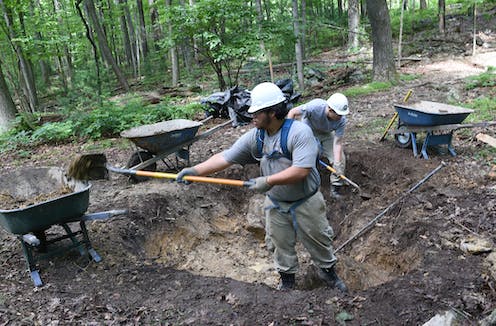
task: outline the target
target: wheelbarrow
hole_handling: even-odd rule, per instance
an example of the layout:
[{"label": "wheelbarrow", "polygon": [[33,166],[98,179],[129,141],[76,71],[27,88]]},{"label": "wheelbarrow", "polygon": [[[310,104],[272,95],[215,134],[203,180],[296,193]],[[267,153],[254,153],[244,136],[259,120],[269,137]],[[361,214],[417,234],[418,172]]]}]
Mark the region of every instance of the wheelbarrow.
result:
[{"label": "wheelbarrow", "polygon": [[447,145],[447,150],[453,156],[457,155],[451,143],[454,131],[463,128],[470,128],[478,126],[485,126],[493,122],[474,124],[462,124],[468,115],[475,111],[470,109],[441,103],[426,101],[421,101],[410,105],[402,104],[393,104],[399,117],[397,129],[390,132],[394,135],[396,142],[399,147],[405,148],[412,147],[414,156],[418,157],[417,140],[417,134],[421,132],[426,133],[421,149],[421,153],[424,159],[428,159],[427,150],[429,146]]},{"label": "wheelbarrow", "polygon": [[[37,268],[37,262],[73,250],[78,250],[81,256],[86,256],[96,262],[101,262],[101,258],[93,248],[90,241],[85,223],[92,220],[104,220],[116,215],[126,214],[126,210],[115,210],[93,213],[85,213],[89,205],[89,190],[92,186],[86,182],[75,180],[68,180],[63,169],[55,167],[39,167],[22,169],[0,176],[0,194],[3,199],[0,203],[0,225],[7,231],[15,235],[21,244],[29,273],[34,284],[37,288],[43,284]],[[57,235],[47,238],[45,231],[58,224],[65,230],[65,235]],[[62,246],[54,244],[66,239],[70,239],[70,245],[66,243]],[[79,223],[79,229],[71,230],[70,223]],[[54,191],[62,188],[64,191]]]},{"label": "wheelbarrow", "polygon": [[[189,147],[195,142],[212,134],[233,121],[230,120],[215,126],[199,135],[196,133],[204,123],[185,119],[174,119],[153,124],[145,125],[123,131],[120,135],[134,143],[138,149],[132,155],[128,161],[126,168],[133,170],[137,170],[156,171],[156,162],[162,160],[169,170],[179,168],[179,160],[185,160],[188,167],[190,164]],[[168,156],[175,153],[176,160],[175,164],[165,160]],[[139,177],[133,176],[132,179],[139,180]],[[204,122],[209,119],[205,119]]]}]

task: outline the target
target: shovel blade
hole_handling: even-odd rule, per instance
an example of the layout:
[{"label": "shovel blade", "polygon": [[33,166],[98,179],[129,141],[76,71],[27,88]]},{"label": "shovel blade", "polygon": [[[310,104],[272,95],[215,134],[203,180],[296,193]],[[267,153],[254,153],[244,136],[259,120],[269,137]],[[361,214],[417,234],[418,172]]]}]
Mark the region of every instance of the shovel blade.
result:
[{"label": "shovel blade", "polygon": [[108,171],[106,167],[107,160],[105,154],[101,153],[91,153],[89,154],[83,154],[76,156],[74,160],[70,164],[67,172],[67,176],[74,179],[81,180],[89,180],[108,179],[109,177]]}]

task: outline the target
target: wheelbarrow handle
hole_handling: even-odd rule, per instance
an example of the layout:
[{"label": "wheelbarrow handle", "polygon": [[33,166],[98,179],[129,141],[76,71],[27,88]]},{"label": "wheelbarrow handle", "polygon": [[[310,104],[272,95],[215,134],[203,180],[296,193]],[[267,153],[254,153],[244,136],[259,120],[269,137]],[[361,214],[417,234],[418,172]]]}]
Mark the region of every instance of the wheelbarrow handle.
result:
[{"label": "wheelbarrow handle", "polygon": [[[218,184],[236,186],[248,187],[252,184],[248,181],[208,177],[196,176],[185,176],[183,179],[187,181],[194,182],[198,182],[214,184]],[[116,173],[139,176],[156,178],[175,179],[177,178],[178,174],[158,172],[153,172],[149,171],[139,170],[123,169],[114,167],[107,165],[108,170]]]}]

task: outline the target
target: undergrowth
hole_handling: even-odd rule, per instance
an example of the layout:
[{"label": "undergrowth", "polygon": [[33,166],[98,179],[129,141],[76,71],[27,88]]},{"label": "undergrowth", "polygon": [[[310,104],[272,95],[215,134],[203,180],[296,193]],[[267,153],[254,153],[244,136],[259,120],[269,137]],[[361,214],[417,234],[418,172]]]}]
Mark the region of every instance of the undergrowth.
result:
[{"label": "undergrowth", "polygon": [[33,116],[19,115],[16,119],[12,129],[0,135],[0,152],[12,151],[28,148],[42,144],[53,144],[64,143],[76,140],[93,140],[117,136],[122,131],[134,127],[178,118],[191,119],[204,108],[199,104],[195,103],[179,106],[171,102],[164,102],[154,105],[144,105],[140,99],[133,99],[122,105],[108,101],[91,110],[76,109],[64,110],[62,121],[40,124],[36,121],[42,121],[42,115],[38,114]]}]

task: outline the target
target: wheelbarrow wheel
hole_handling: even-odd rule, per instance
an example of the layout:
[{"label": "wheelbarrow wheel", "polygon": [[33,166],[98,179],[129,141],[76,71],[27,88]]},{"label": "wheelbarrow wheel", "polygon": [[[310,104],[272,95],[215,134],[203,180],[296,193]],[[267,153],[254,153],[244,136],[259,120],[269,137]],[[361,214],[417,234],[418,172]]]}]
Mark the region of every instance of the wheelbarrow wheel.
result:
[{"label": "wheelbarrow wheel", "polygon": [[[135,151],[128,161],[127,165],[126,166],[127,168],[131,168],[139,164],[152,158],[153,158],[153,154],[147,151]],[[130,181],[136,183],[148,180],[150,178],[139,176],[132,175],[128,177]],[[155,162],[153,163],[140,169],[140,170],[151,171],[156,171],[157,166]]]},{"label": "wheelbarrow wheel", "polygon": [[[408,132],[404,132],[406,133],[398,133],[394,135],[397,145],[402,148],[406,148],[411,147],[412,143],[412,138],[410,133]],[[399,126],[397,130],[399,131],[408,129],[404,126]]]}]

